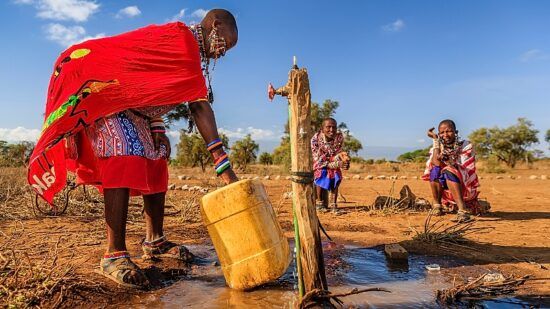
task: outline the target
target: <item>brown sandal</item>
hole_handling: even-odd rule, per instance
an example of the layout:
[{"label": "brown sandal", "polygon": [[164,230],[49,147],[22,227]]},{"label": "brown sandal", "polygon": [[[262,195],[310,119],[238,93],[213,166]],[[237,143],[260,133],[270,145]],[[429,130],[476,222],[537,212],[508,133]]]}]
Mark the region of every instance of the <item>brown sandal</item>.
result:
[{"label": "brown sandal", "polygon": [[469,222],[473,220],[468,212],[461,210],[460,209],[457,213],[456,218],[451,220],[453,222],[461,223],[465,223]]},{"label": "brown sandal", "polygon": [[431,210],[430,211],[431,214],[435,216],[440,216],[444,215],[443,208],[441,204],[433,204],[433,206]]},{"label": "brown sandal", "polygon": [[[103,258],[100,263],[99,269],[94,272],[100,274],[122,286],[130,288],[139,289],[146,289],[150,287],[150,284],[148,279],[144,272],[135,264],[130,260],[129,255],[123,255],[125,256],[114,258]],[[128,276],[131,272],[135,272],[138,276],[142,276],[145,280],[143,285],[134,284],[128,282]]]},{"label": "brown sandal", "polygon": [[144,241],[142,244],[142,249],[145,254],[141,257],[146,260],[148,259],[161,258],[170,258],[179,260],[183,262],[188,263],[193,261],[195,257],[185,246],[176,244],[167,240],[165,236],[163,236],[158,239],[154,240],[150,242]]}]

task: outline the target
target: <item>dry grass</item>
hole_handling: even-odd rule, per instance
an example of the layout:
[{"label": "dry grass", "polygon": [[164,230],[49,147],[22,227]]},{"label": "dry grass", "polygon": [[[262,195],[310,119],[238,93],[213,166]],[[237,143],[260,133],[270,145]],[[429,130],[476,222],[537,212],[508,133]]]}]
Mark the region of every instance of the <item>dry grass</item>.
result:
[{"label": "dry grass", "polygon": [[8,232],[2,232],[2,241],[0,241],[0,302],[7,308],[28,308],[59,307],[66,299],[69,294],[73,299],[78,296],[83,297],[84,294],[105,293],[105,287],[80,276],[76,274],[75,269],[79,264],[67,261],[73,261],[74,256],[66,256],[70,251],[66,249],[74,244],[62,236],[54,237],[45,234],[40,238],[29,242],[31,231],[26,231],[24,223],[20,221],[14,221],[12,226]]},{"label": "dry grass", "polygon": [[516,278],[511,276],[507,277],[497,274],[497,279],[491,278],[491,274],[484,274],[479,277],[468,282],[454,286],[448,289],[436,291],[436,297],[439,302],[450,305],[462,299],[480,299],[502,295],[511,294],[515,292],[519,286],[523,284],[530,277],[526,276]]},{"label": "dry grass", "polygon": [[32,207],[29,207],[33,195],[28,186],[26,180],[26,172],[25,168],[2,168],[0,171],[0,210],[0,221],[8,220],[27,219],[33,217]]},{"label": "dry grass", "polygon": [[409,228],[415,233],[413,240],[419,241],[432,244],[462,244],[467,242],[466,235],[488,230],[484,227],[474,227],[475,221],[473,221],[466,223],[458,223],[450,224],[442,218],[432,223],[433,214],[429,213],[425,221],[423,230],[419,231],[412,227]]}]

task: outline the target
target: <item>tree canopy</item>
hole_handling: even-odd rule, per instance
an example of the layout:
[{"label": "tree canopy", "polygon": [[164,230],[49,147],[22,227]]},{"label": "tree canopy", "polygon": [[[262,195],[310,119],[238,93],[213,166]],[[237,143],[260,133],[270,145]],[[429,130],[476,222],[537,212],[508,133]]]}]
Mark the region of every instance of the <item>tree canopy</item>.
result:
[{"label": "tree canopy", "polygon": [[252,139],[250,133],[244,138],[237,141],[232,145],[231,150],[231,159],[233,163],[237,167],[243,170],[245,170],[248,164],[256,162],[257,154],[259,150],[259,145]]},{"label": "tree canopy", "polygon": [[13,167],[22,166],[26,164],[34,148],[34,143],[25,141],[17,143],[9,143],[5,141],[0,141],[0,167]]},{"label": "tree canopy", "polygon": [[474,144],[477,155],[483,158],[488,158],[493,155],[500,161],[513,168],[519,160],[525,160],[529,162],[533,159],[535,152],[529,148],[540,141],[537,136],[538,130],[534,129],[532,122],[524,118],[518,118],[517,124],[504,128],[495,127],[491,128],[481,128],[474,131],[469,135],[470,141]]},{"label": "tree canopy", "polygon": [[412,151],[404,153],[398,156],[397,160],[401,162],[424,162],[428,159],[430,147],[423,149],[419,149]]},{"label": "tree canopy", "polygon": [[[200,166],[203,171],[204,171],[207,165],[213,163],[211,155],[207,149],[206,144],[201,136],[197,133],[189,133],[185,130],[180,130],[180,140],[176,147],[177,147],[177,154],[175,159],[175,163],[182,166],[191,167]],[[220,134],[220,138],[225,148],[229,149],[229,140],[224,134]]]}]

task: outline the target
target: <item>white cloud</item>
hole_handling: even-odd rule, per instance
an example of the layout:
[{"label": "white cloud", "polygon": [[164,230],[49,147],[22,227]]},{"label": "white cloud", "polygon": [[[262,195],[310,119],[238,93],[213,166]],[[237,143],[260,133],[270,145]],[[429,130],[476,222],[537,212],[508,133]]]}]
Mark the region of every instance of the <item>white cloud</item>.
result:
[{"label": "white cloud", "polygon": [[101,38],[105,36],[105,34],[101,33],[94,36],[86,36],[86,31],[84,27],[78,26],[73,26],[67,27],[60,24],[55,23],[49,24],[46,28],[46,39],[56,42],[62,46],[65,47],[91,39]]},{"label": "white cloud", "polygon": [[424,143],[427,141],[425,139],[421,138],[422,139],[418,139],[417,142],[420,143]]},{"label": "white cloud", "polygon": [[0,140],[11,142],[29,141],[34,142],[37,140],[40,135],[40,130],[36,129],[29,129],[22,127],[17,127],[13,129],[7,128],[0,128]]},{"label": "white cloud", "polygon": [[405,28],[405,22],[401,19],[397,19],[397,20],[389,24],[382,26],[382,30],[386,32],[398,32]]},{"label": "white cloud", "polygon": [[128,6],[118,11],[118,12],[115,16],[116,18],[131,17],[129,18],[135,17],[141,15],[141,13],[140,9],[136,6]]},{"label": "white cloud", "polygon": [[224,134],[231,139],[243,139],[246,135],[250,134],[252,138],[257,141],[268,141],[279,140],[282,134],[278,134],[271,130],[251,127],[245,128],[237,128],[236,130],[232,130],[223,128],[219,128],[219,132]]},{"label": "white cloud", "polygon": [[38,0],[34,1],[30,0],[16,0],[16,3],[25,4],[33,4],[38,11],[37,16],[44,19],[59,20],[71,20],[77,22],[84,22],[88,20],[88,18],[99,10],[100,5],[92,0]]},{"label": "white cloud", "polygon": [[185,9],[181,9],[178,13],[166,21],[174,22],[177,21],[181,21],[185,15],[185,13],[187,9],[183,8]]},{"label": "white cloud", "polygon": [[208,12],[207,10],[200,8],[196,10],[191,14],[194,17],[200,18],[201,19],[205,17]]},{"label": "white cloud", "polygon": [[539,49],[532,49],[528,51],[527,51],[520,56],[520,61],[523,62],[529,62],[539,60],[546,60],[550,59],[550,54],[543,51]]}]

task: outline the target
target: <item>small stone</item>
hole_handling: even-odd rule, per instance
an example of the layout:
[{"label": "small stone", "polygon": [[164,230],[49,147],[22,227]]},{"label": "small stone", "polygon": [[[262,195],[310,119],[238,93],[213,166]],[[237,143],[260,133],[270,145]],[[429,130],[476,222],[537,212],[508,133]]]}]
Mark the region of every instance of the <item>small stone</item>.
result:
[{"label": "small stone", "polygon": [[212,176],[211,175],[210,180],[215,180],[218,178],[216,176]]},{"label": "small stone", "polygon": [[292,179],[291,176],[287,176],[286,175],[285,180],[291,180]]},{"label": "small stone", "polygon": [[171,184],[168,186],[168,190],[175,190],[176,189],[176,185],[175,184]]},{"label": "small stone", "polygon": [[181,188],[181,190],[185,191],[189,191],[189,187],[186,183],[186,185],[183,185]]},{"label": "small stone", "polygon": [[366,179],[370,180],[374,179],[374,176],[372,175],[368,175],[367,174]]},{"label": "small stone", "polygon": [[293,194],[293,192],[291,191],[287,192],[286,191],[283,195],[284,200],[285,199],[289,199],[292,198]]},{"label": "small stone", "polygon": [[523,177],[521,176],[517,176],[517,179],[521,179]]},{"label": "small stone", "polygon": [[391,181],[392,180],[396,180],[397,179],[397,175],[392,175],[394,176],[390,176]]},{"label": "small stone", "polygon": [[259,176],[256,176],[252,179],[254,180],[258,180],[259,178]]},{"label": "small stone", "polygon": [[275,178],[275,180],[280,180],[281,178],[280,174],[279,176],[278,174]]},{"label": "small stone", "polygon": [[355,180],[360,180],[361,178],[361,176],[359,175],[355,175],[351,178]]},{"label": "small stone", "polygon": [[532,175],[528,178],[531,180],[535,180],[539,178],[535,175]]},{"label": "small stone", "polygon": [[349,180],[350,179],[349,176],[344,176],[343,179],[345,180]]},{"label": "small stone", "polygon": [[209,191],[209,189],[207,188],[201,188],[200,191],[202,193],[208,193]]},{"label": "small stone", "polygon": [[179,175],[178,178],[180,180],[184,180],[186,176],[182,175]]},{"label": "small stone", "polygon": [[265,180],[269,180],[272,178],[268,175],[263,178]]},{"label": "small stone", "polygon": [[384,175],[380,175],[375,178],[382,180],[386,179],[386,176]]},{"label": "small stone", "polygon": [[418,180],[419,177],[417,176],[413,176],[412,179],[417,180]]},{"label": "small stone", "polygon": [[392,260],[404,260],[408,259],[408,253],[401,245],[397,244],[386,244],[384,248],[385,253],[388,258]]},{"label": "small stone", "polygon": [[197,191],[198,192],[203,188],[199,186],[194,186],[190,188],[190,191],[195,191],[193,192]]},{"label": "small stone", "polygon": [[548,180],[548,176],[546,175],[541,175],[540,178],[542,180]]},{"label": "small stone", "polygon": [[496,176],[495,179],[504,179],[504,177],[499,175],[500,176]]},{"label": "small stone", "polygon": [[408,179],[407,178],[407,176],[400,176],[399,179],[404,180]]},{"label": "small stone", "polygon": [[481,180],[485,178],[482,176],[477,177],[480,179],[478,180]]},{"label": "small stone", "polygon": [[219,263],[216,261],[215,261],[210,264],[213,266],[219,266]]}]

